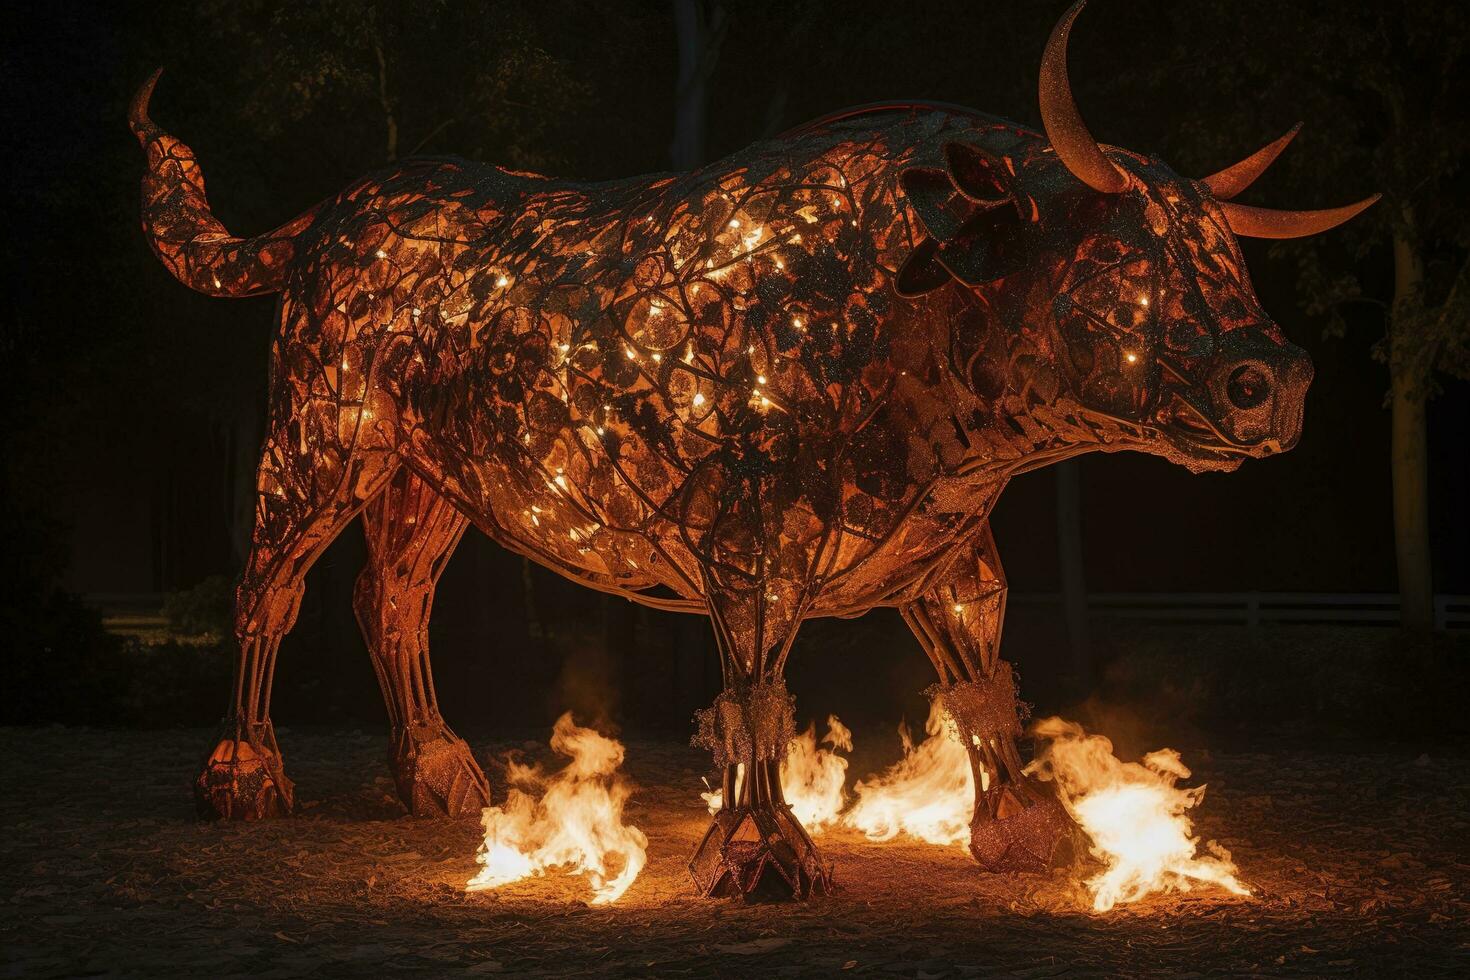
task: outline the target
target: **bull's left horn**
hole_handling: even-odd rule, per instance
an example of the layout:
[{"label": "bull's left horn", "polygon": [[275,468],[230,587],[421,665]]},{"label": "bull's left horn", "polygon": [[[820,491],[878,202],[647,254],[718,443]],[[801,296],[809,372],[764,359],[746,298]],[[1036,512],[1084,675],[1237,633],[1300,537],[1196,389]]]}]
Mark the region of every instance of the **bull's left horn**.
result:
[{"label": "bull's left horn", "polygon": [[1066,56],[1069,33],[1073,23],[1087,1],[1079,0],[1059,21],[1048,40],[1042,59],[1039,87],[1041,117],[1047,136],[1059,158],[1073,175],[1097,191],[1105,193],[1118,193],[1128,188],[1128,177],[1107,156],[1088,130],[1073,99],[1067,74]]},{"label": "bull's left horn", "polygon": [[1376,194],[1354,204],[1332,209],[1305,211],[1277,210],[1247,206],[1227,201],[1220,204],[1230,228],[1237,236],[1270,239],[1290,239],[1309,236],[1331,229],[1349,220],[1379,200],[1381,194]]},{"label": "bull's left horn", "polygon": [[1302,128],[1299,122],[1281,137],[1230,167],[1202,179],[1203,183],[1217,200],[1223,201],[1235,197],[1253,183],[1275,160]]}]

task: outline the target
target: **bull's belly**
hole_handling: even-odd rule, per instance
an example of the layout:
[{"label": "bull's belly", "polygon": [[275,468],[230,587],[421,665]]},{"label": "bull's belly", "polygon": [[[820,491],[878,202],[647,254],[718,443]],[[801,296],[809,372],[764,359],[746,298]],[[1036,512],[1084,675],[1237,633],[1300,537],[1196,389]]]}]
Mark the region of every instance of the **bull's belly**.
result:
[{"label": "bull's belly", "polygon": [[[490,538],[574,581],[659,606],[671,606],[669,591],[695,609],[704,603],[700,562],[681,529],[668,515],[659,513],[660,503],[644,490],[622,486],[597,494],[574,474],[549,470],[539,472],[490,456],[472,464],[438,462],[431,480]],[[814,587],[809,616],[852,616],[877,606],[899,605],[912,600],[933,584],[934,573],[950,560],[956,547],[983,523],[983,513],[958,522],[912,512],[879,541],[836,529],[808,556]],[[677,488],[666,491],[666,500],[680,497]],[[465,460],[468,454],[454,453],[453,459]],[[635,593],[657,590],[645,598]],[[798,591],[804,583],[789,582]]]},{"label": "bull's belly", "polygon": [[614,509],[622,520],[610,520],[608,501],[589,499],[587,488],[563,472],[536,473],[492,458],[470,465],[432,461],[428,467],[428,479],[485,534],[509,550],[525,556],[570,579],[600,589],[633,593],[662,586],[688,601],[703,602],[694,584],[700,577],[670,522],[658,520],[647,507],[629,507],[630,501],[620,500]]}]

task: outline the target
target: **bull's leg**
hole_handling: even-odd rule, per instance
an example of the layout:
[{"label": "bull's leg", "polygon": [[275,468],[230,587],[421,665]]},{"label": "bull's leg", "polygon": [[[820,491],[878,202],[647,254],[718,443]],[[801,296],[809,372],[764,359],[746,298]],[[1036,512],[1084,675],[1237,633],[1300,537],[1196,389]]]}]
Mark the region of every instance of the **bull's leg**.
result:
[{"label": "bull's leg", "polygon": [[355,588],[354,609],[371,654],[387,707],[391,729],[391,764],[401,799],[415,816],[479,814],[489,801],[488,783],[465,742],[451,731],[439,713],[430,667],[427,632],[436,581],[467,526],[467,520],[420,479],[404,469],[367,506],[362,514],[369,558]]},{"label": "bull's leg", "polygon": [[257,479],[257,507],[250,555],[236,595],[236,636],[241,650],[235,673],[233,698],[223,723],[222,736],[207,758],[194,784],[196,807],[202,818],[255,819],[287,814],[293,806],[293,785],[285,775],[268,708],[278,644],[297,618],[307,569],[390,475],[382,458],[352,461],[302,445],[299,430],[279,429],[266,441]]},{"label": "bull's leg", "polygon": [[1021,731],[1021,710],[1010,665],[999,658],[999,645],[1006,598],[1006,583],[988,524],[967,555],[959,558],[944,583],[902,609],[903,616],[933,662],[941,680],[931,693],[951,720],[969,755],[976,789],[970,844],[971,854],[987,871],[1040,871],[1049,867],[1073,832],[1072,822],[1051,790],[1025,775],[1015,742]]},{"label": "bull's leg", "polygon": [[794,731],[794,704],[784,685],[783,664],[800,619],[800,602],[793,611],[770,608],[776,597],[764,588],[740,595],[718,594],[709,599],[725,686],[712,708],[699,712],[697,743],[710,749],[723,775],[721,804],[689,865],[700,895],[754,898],[802,898],[831,891],[831,870],[785,801],[780,780],[780,764]]}]

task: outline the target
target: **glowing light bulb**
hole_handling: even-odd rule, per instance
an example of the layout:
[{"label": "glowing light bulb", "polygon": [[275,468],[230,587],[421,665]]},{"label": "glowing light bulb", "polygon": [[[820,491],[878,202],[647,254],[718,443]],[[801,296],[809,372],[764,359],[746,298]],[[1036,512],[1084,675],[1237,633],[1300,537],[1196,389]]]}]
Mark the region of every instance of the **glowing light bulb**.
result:
[{"label": "glowing light bulb", "polygon": [[1125,355],[1128,363],[1136,363],[1138,359],[1137,354],[1130,352]]},{"label": "glowing light bulb", "polygon": [[763,385],[767,383],[767,379],[765,375],[761,374],[762,375],[758,375],[757,380],[759,384]]},{"label": "glowing light bulb", "polygon": [[1149,298],[1146,296],[1140,296],[1138,301],[1139,305],[1146,307],[1149,305]]},{"label": "glowing light bulb", "polygon": [[375,253],[375,257],[381,260],[387,258],[387,253],[382,249],[378,249]]},{"label": "glowing light bulb", "polygon": [[953,606],[953,611],[958,614],[963,612],[963,606],[959,603],[955,603]]},{"label": "glowing light bulb", "polygon": [[696,392],[692,399],[693,406],[698,407],[702,406],[705,402],[705,396],[701,392]]},{"label": "glowing light bulb", "polygon": [[509,285],[510,280],[505,276],[500,276],[495,283],[498,288],[503,288]]}]

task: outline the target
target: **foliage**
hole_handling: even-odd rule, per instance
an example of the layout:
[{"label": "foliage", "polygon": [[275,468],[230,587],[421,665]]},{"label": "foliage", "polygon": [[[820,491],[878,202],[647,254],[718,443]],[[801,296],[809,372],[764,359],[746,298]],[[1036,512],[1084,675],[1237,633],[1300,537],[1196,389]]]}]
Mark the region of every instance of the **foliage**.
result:
[{"label": "foliage", "polygon": [[8,659],[10,672],[0,697],[0,724],[26,724],[60,722],[79,724],[105,724],[125,721],[118,700],[128,681],[125,664],[117,657],[123,643],[103,630],[99,615],[68,593],[53,589],[18,602],[12,597],[5,604],[3,629],[13,652]]},{"label": "foliage", "polygon": [[1255,735],[1294,731],[1350,737],[1413,738],[1427,732],[1464,737],[1470,732],[1462,707],[1470,689],[1470,636],[1442,633],[1426,637],[1370,626],[1264,626],[1253,629],[1223,626],[1130,626],[1114,623],[1102,632],[1103,657],[1107,662],[1099,695],[1101,701],[1134,706],[1163,732],[1196,727],[1210,732]]},{"label": "foliage", "polygon": [[232,636],[232,611],[234,592],[231,579],[221,575],[208,577],[191,588],[170,593],[164,600],[162,611],[174,632],[192,636],[205,634],[218,638]]},{"label": "foliage", "polygon": [[367,0],[335,0],[306,4],[286,4],[265,0],[211,0],[198,6],[199,24],[207,36],[236,47],[242,87],[250,94],[241,114],[263,140],[279,139],[284,125],[331,113],[353,121],[361,131],[382,133],[377,162],[449,145],[463,155],[498,160],[520,168],[549,168],[565,161],[546,142],[548,130],[588,94],[586,84],[576,78],[570,63],[546,50],[535,20],[518,3],[466,4],[437,0],[405,5]]},{"label": "foliage", "polygon": [[[1470,128],[1464,125],[1465,106],[1470,99],[1470,11],[1452,0],[1398,0],[1349,6],[1323,1],[1284,5],[1268,0],[1193,0],[1171,6],[1176,46],[1150,79],[1155,86],[1180,86],[1196,96],[1187,107],[1188,119],[1177,128],[1177,161],[1205,174],[1235,159],[1301,120],[1308,121],[1300,137],[1246,199],[1300,208],[1334,206],[1379,190],[1384,200],[1337,233],[1278,245],[1273,253],[1295,261],[1306,311],[1325,317],[1328,336],[1343,336],[1355,306],[1377,311],[1385,334],[1373,351],[1402,385],[1421,394],[1437,393],[1436,371],[1470,378],[1470,200],[1465,163],[1470,150]],[[1406,255],[1424,265],[1423,282],[1396,296],[1382,271],[1389,261]],[[1242,38],[1240,24],[1261,25]]]}]

